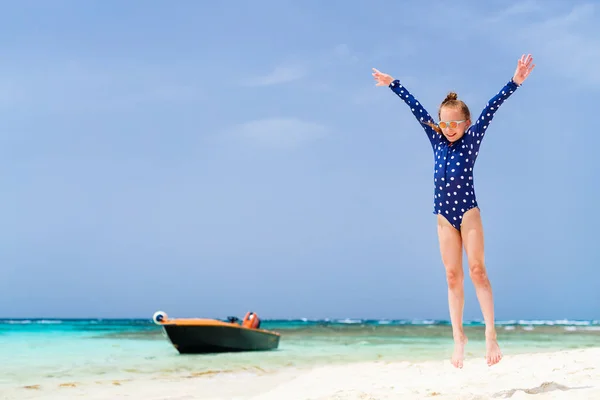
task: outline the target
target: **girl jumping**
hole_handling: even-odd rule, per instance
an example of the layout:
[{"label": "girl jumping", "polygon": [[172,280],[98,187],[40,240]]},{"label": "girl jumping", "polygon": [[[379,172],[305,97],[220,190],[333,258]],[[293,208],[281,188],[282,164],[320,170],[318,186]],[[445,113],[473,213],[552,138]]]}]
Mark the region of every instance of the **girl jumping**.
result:
[{"label": "girl jumping", "polygon": [[432,146],[434,155],[434,212],[437,216],[437,229],[441,256],[446,272],[449,308],[455,346],[451,361],[455,367],[462,368],[467,338],[463,329],[464,287],[464,275],[462,263],[462,250],[464,245],[469,267],[469,274],[474,285],[485,323],[486,355],[487,364],[491,366],[501,360],[502,354],[498,344],[494,321],[494,310],[492,290],[487,274],[484,259],[484,236],[480,212],[474,189],[473,170],[483,138],[498,108],[527,78],[535,66],[530,54],[520,58],[513,76],[497,94],[491,98],[475,122],[471,125],[471,117],[469,109],[465,103],[457,98],[456,93],[450,92],[442,102],[438,111],[439,124],[435,124],[430,115],[408,90],[396,79],[373,68],[373,76],[376,81],[376,86],[387,86],[409,106],[413,114],[421,124]]}]

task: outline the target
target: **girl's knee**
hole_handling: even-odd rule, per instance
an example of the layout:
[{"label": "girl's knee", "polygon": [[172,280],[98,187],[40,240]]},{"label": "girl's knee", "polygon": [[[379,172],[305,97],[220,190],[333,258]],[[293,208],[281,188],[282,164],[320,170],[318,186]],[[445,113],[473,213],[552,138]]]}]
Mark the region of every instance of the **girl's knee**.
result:
[{"label": "girl's knee", "polygon": [[447,269],[446,272],[446,277],[448,285],[448,287],[453,288],[458,287],[462,285],[464,280],[464,274],[461,268],[453,268],[451,269]]},{"label": "girl's knee", "polygon": [[469,273],[471,278],[475,284],[486,284],[488,280],[486,270],[483,261],[478,260],[469,261]]}]

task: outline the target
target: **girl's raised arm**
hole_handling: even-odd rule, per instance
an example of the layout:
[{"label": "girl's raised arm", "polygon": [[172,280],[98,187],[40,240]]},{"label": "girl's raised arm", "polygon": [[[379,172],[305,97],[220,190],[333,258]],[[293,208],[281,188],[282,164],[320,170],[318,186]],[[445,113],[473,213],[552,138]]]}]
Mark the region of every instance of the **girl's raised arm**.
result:
[{"label": "girl's raised arm", "polygon": [[433,120],[428,112],[416,98],[402,85],[398,79],[395,79],[389,75],[381,72],[374,68],[373,69],[373,76],[377,82],[375,86],[387,86],[410,107],[412,113],[419,122],[425,131],[433,147],[434,146],[440,143],[441,135],[437,132],[429,125],[426,123],[433,123]]},{"label": "girl's raised arm", "polygon": [[518,61],[517,67],[513,76],[504,86],[500,91],[491,98],[483,109],[469,133],[473,142],[472,144],[478,148],[495,114],[500,106],[525,80],[529,75],[535,66],[535,64],[532,64],[533,59],[529,53],[527,56],[523,55]]}]

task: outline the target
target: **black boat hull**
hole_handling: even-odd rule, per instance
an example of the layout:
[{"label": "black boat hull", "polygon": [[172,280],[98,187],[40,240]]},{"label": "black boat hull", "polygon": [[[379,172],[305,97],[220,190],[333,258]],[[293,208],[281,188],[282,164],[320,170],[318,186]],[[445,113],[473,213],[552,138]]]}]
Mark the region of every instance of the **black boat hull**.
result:
[{"label": "black boat hull", "polygon": [[241,327],[231,324],[231,326],[223,325],[183,325],[164,323],[163,328],[165,333],[173,345],[180,354],[194,354],[252,351],[264,351],[277,349],[279,345],[279,335],[273,332],[257,329],[252,329]]}]

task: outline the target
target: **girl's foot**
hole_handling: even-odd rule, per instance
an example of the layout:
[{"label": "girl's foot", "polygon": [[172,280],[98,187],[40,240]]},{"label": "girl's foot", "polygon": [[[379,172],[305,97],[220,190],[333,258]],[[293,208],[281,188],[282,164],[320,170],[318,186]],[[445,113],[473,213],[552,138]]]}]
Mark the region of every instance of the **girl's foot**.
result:
[{"label": "girl's foot", "polygon": [[468,341],[467,337],[463,334],[454,336],[454,340],[455,344],[454,351],[452,357],[451,362],[453,366],[459,369],[463,367],[464,354],[464,350],[466,345]]},{"label": "girl's foot", "polygon": [[496,339],[490,339],[486,338],[486,360],[489,367],[499,362],[502,358],[502,354]]},{"label": "girl's foot", "polygon": [[486,360],[489,367],[499,362],[502,358],[502,354],[497,341],[495,332],[490,334],[486,333]]}]

